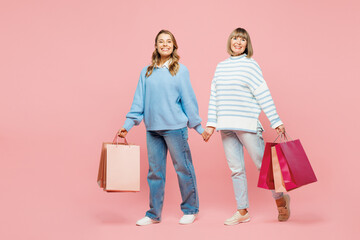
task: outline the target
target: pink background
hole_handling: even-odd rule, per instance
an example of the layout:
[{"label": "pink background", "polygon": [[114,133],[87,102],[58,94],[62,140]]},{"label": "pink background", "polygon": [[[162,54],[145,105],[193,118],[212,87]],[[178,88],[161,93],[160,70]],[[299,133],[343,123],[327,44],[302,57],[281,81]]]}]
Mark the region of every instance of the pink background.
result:
[{"label": "pink background", "polygon": [[[0,189],[0,239],[176,239],[252,237],[251,239],[275,239],[281,233],[296,239],[338,239],[355,239],[359,232],[359,192],[357,175],[360,165],[357,153],[359,131],[358,127],[359,79],[360,5],[358,1],[265,1],[204,1],[102,1],[86,0],[47,1],[43,0],[21,1],[0,1]],[[147,163],[144,125],[132,129],[127,140],[141,146],[141,193],[106,193],[97,187],[96,180],[102,141],[110,141],[121,126],[129,109],[141,69],[149,63],[155,36],[160,29],[169,29],[177,38],[182,63],[189,67],[192,84],[196,93],[204,126],[206,122],[210,85],[217,63],[228,57],[225,49],[227,37],[233,29],[240,26],[246,28],[251,35],[255,52],[254,57],[261,66],[282,120],[293,138],[300,138],[316,173],[319,181],[291,192],[292,202],[292,218],[286,223],[277,223],[275,203],[267,191],[256,187],[258,174],[251,160],[246,156],[250,203],[251,223],[226,228],[222,222],[234,213],[236,207],[230,175],[218,132],[206,145],[194,130],[190,131],[190,143],[198,180],[200,199],[200,213],[197,221],[191,226],[181,226],[177,223],[182,214],[179,207],[180,195],[173,167],[169,158],[163,220],[161,224],[140,228],[134,223],[143,216],[148,207]],[[266,141],[273,141],[275,134],[263,114],[261,120],[266,129],[264,136]]]}]

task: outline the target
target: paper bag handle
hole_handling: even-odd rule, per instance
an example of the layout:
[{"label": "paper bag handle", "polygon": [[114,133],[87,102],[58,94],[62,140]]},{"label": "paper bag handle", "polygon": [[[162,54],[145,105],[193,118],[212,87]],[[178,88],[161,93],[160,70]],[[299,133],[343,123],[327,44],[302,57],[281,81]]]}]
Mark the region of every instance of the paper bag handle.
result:
[{"label": "paper bag handle", "polygon": [[[118,134],[117,132],[113,140],[113,144],[119,145],[117,144],[119,144],[118,140],[119,136],[118,138]],[[125,145],[129,145],[125,137],[124,139],[123,137]]]},{"label": "paper bag handle", "polygon": [[280,137],[280,142],[283,142],[283,139],[285,141],[289,141],[287,137],[288,135],[291,141],[293,141],[293,140],[289,134],[285,133],[282,134],[278,134],[278,135],[274,141],[273,140],[274,144],[279,137]]}]

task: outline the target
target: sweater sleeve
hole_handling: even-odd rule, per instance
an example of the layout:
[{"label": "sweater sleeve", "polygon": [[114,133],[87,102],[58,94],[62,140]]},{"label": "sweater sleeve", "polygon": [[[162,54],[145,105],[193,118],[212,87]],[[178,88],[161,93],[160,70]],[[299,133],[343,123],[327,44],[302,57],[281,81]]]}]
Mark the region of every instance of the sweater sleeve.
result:
[{"label": "sweater sleeve", "polygon": [[278,114],[272,97],[270,93],[270,91],[264,79],[261,71],[259,66],[255,63],[259,71],[255,80],[257,81],[258,85],[257,87],[252,90],[252,92],[260,106],[269,120],[271,124],[271,127],[274,129],[283,124]]},{"label": "sweater sleeve", "polygon": [[216,82],[216,70],[214,76],[214,77],[211,83],[211,88],[209,104],[208,109],[208,120],[206,126],[212,127],[216,128],[217,124],[217,101]]},{"label": "sweater sleeve", "polygon": [[124,124],[123,127],[124,128],[128,131],[135,125],[135,126],[140,124],[143,118],[144,111],[145,93],[145,75],[143,70],[140,75],[139,81],[135,92],[131,108],[127,115],[126,114],[126,119]]},{"label": "sweater sleeve", "polygon": [[204,130],[201,125],[201,121],[202,121],[199,115],[198,103],[197,102],[195,94],[191,85],[189,74],[189,72],[185,67],[185,70],[182,75],[181,78],[180,95],[182,108],[188,119],[188,123],[187,124],[189,128],[194,128],[201,135]]}]

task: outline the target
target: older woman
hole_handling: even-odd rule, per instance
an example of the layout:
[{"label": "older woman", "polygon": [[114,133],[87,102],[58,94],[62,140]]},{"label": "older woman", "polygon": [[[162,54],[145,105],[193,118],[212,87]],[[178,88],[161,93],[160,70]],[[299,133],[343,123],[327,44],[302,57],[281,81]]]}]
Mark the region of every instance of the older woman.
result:
[{"label": "older woman", "polygon": [[[237,210],[233,216],[225,221],[225,225],[232,225],[250,221],[250,216],[247,210],[249,206],[248,199],[243,147],[245,146],[250,156],[258,169],[260,169],[264,150],[264,142],[262,136],[263,129],[258,119],[260,112],[264,111],[271,124],[272,128],[276,129],[277,133],[281,134],[285,133],[285,128],[276,110],[274,103],[267,85],[264,79],[260,68],[256,61],[252,59],[253,51],[250,36],[246,30],[242,28],[237,28],[230,34],[227,44],[227,50],[231,57],[218,64],[215,73],[211,86],[211,92],[208,113],[208,118],[207,127],[203,135],[204,140],[208,141],[215,129],[220,130],[224,149],[229,167],[232,173],[232,178],[235,196],[237,203]],[[290,199],[288,195],[273,192],[273,196],[276,201],[279,213],[278,218],[279,221],[286,221],[290,215],[289,205]]]}]

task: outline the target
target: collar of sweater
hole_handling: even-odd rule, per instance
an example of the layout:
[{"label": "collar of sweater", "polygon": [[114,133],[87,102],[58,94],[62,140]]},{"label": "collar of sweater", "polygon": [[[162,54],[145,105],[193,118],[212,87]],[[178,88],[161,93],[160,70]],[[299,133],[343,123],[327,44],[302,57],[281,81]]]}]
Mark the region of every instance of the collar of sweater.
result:
[{"label": "collar of sweater", "polygon": [[156,68],[165,68],[169,69],[169,65],[170,65],[172,61],[171,62],[171,58],[169,59],[161,66],[159,66],[155,64],[154,68],[155,67]]},{"label": "collar of sweater", "polygon": [[245,53],[239,56],[230,56],[230,60],[239,60],[244,58],[248,55]]}]

